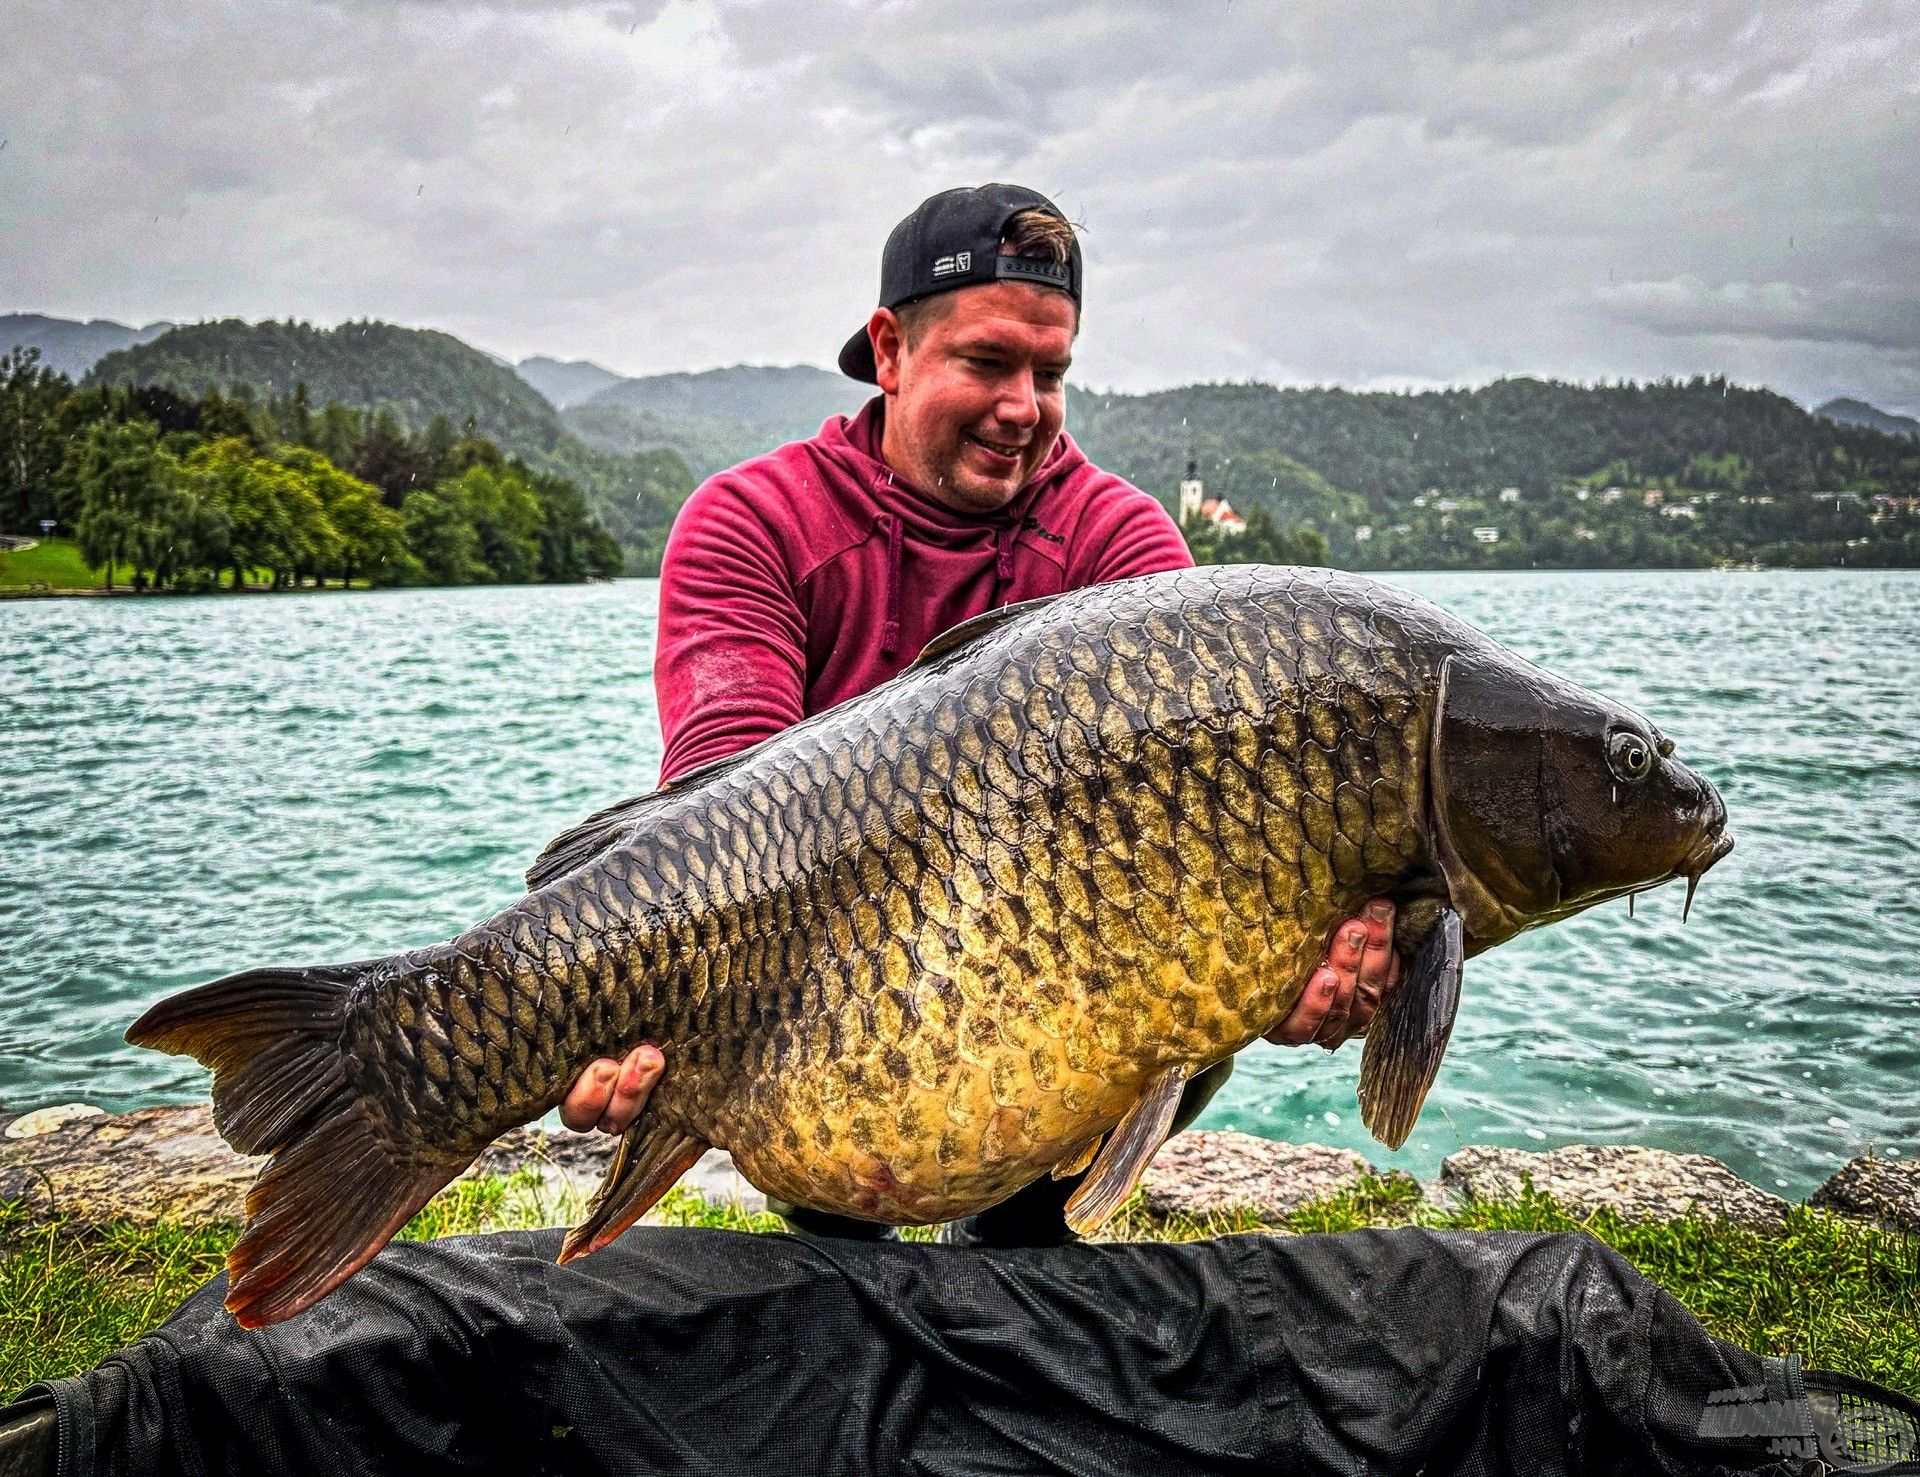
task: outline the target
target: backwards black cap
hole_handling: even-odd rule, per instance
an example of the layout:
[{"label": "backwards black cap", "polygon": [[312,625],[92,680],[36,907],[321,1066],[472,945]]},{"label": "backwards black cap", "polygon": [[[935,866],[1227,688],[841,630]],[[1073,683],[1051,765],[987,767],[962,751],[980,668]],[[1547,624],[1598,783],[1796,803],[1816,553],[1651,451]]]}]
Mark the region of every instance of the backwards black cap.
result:
[{"label": "backwards black cap", "polygon": [[[890,309],[949,290],[1001,280],[1021,281],[1066,291],[1079,306],[1082,287],[1082,261],[1077,239],[1065,264],[999,254],[1000,242],[1013,215],[1034,208],[1066,219],[1048,197],[1022,187],[996,183],[973,188],[956,188],[931,196],[890,232],[883,253],[879,305]],[[870,336],[864,324],[842,348],[837,364],[847,376],[875,384],[877,372]]]}]

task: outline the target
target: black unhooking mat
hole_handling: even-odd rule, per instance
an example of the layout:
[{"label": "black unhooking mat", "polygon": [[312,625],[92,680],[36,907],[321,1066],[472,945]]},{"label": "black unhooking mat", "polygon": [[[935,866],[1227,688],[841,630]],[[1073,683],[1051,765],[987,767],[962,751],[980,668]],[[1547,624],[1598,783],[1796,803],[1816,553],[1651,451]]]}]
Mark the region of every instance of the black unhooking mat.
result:
[{"label": "black unhooking mat", "polygon": [[390,1247],[339,1292],[288,1323],[250,1334],[223,1313],[219,1281],[192,1297],[161,1330],[86,1375],[56,1383],[63,1474],[458,1473],[972,1474],[1403,1473],[1629,1474],[1763,1469],[1768,1450],[1790,1452],[1806,1433],[1779,1428],[1790,1370],[1709,1337],[1681,1306],[1591,1237],[1387,1230],[1340,1235],[995,1251],[642,1227],[568,1268],[553,1265],[558,1232],[516,1233]]}]

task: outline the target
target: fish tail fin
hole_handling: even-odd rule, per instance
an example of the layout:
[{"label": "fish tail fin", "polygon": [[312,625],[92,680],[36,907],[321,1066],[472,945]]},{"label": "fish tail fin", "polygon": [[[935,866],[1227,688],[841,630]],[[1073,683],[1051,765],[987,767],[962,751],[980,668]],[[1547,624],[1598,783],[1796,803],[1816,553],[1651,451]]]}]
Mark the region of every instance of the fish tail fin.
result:
[{"label": "fish tail fin", "polygon": [[309,1307],[365,1265],[426,1201],[464,1167],[463,1161],[428,1155],[420,1145],[397,1146],[383,1114],[349,1082],[342,1040],[352,990],[381,960],[333,967],[261,969],[238,974],[163,1000],[146,1012],[125,1034],[131,1044],[196,1058],[213,1071],[214,1124],[232,1147],[243,1154],[273,1154],[248,1192],[246,1230],[229,1254],[227,1309],[247,1328],[278,1322]]}]

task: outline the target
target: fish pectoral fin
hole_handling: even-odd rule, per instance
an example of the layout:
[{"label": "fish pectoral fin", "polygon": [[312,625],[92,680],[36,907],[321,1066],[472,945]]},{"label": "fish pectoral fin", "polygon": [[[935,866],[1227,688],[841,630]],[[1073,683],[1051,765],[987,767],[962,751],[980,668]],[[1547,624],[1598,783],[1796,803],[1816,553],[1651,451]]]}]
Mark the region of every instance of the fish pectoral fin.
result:
[{"label": "fish pectoral fin", "polygon": [[1080,1149],[1053,1167],[1051,1177],[1056,1180],[1072,1177],[1086,1171],[1092,1163],[1104,1138],[1102,1134],[1096,1134]]},{"label": "fish pectoral fin", "polygon": [[1461,915],[1451,907],[1442,908],[1399,985],[1387,995],[1367,1029],[1357,1096],[1362,1119],[1373,1136],[1391,1149],[1399,1149],[1409,1136],[1444,1056],[1457,1013],[1465,957]]},{"label": "fish pectoral fin", "polygon": [[567,1233],[557,1259],[562,1264],[605,1247],[647,1212],[705,1153],[710,1145],[693,1136],[643,1117],[641,1122],[628,1129],[584,1219]]},{"label": "fish pectoral fin", "polygon": [[1065,1222],[1076,1234],[1086,1234],[1099,1227],[1123,1204],[1166,1138],[1192,1070],[1185,1064],[1168,1068],[1148,1081],[1141,1095],[1107,1137],[1087,1176],[1065,1204]]}]

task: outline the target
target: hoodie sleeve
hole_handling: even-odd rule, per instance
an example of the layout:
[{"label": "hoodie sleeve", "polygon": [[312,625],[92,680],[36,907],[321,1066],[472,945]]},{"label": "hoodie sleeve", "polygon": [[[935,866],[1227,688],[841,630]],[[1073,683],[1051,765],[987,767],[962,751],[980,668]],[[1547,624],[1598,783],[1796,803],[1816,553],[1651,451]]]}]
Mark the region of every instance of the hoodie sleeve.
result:
[{"label": "hoodie sleeve", "polygon": [[1068,588],[1193,567],[1194,561],[1178,526],[1158,500],[1118,478],[1111,478],[1088,501],[1068,572]]},{"label": "hoodie sleeve", "polygon": [[706,482],[681,509],[668,540],[662,562],[654,680],[665,746],[660,781],[728,755],[783,730],[803,717],[805,670],[805,622],[791,575],[780,552],[786,542],[765,522],[749,498],[722,478]]}]

